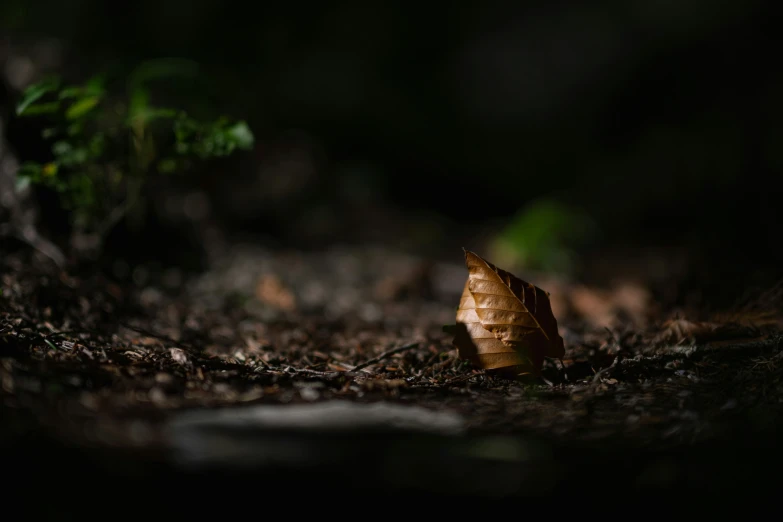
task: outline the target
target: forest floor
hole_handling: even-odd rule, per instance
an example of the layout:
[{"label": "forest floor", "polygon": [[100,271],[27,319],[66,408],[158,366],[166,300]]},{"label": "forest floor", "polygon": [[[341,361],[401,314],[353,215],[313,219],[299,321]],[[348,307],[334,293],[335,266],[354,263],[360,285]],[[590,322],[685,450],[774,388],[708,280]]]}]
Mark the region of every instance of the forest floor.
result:
[{"label": "forest floor", "polygon": [[102,487],[121,496],[137,490],[171,499],[176,481],[204,491],[211,486],[233,496],[257,493],[269,484],[310,497],[317,491],[332,494],[335,505],[354,505],[357,496],[403,492],[437,498],[486,499],[598,492],[608,505],[619,495],[658,492],[712,495],[745,487],[764,492],[779,465],[778,436],[783,410],[783,346],[772,300],[713,319],[680,317],[655,308],[643,285],[598,289],[545,278],[532,281],[550,292],[567,353],[563,361],[545,361],[543,381],[532,384],[502,379],[460,360],[443,325],[452,324],[467,272],[457,252],[454,264],[427,261],[383,249],[338,248],[320,253],[278,252],[239,246],[224,253],[209,271],[189,277],[173,269],[154,279],[141,268],[133,271],[134,284],[120,285],[97,274],[81,276],[61,272],[21,254],[2,256],[0,308],[0,441],[10,459],[3,472],[21,488],[92,491]]}]

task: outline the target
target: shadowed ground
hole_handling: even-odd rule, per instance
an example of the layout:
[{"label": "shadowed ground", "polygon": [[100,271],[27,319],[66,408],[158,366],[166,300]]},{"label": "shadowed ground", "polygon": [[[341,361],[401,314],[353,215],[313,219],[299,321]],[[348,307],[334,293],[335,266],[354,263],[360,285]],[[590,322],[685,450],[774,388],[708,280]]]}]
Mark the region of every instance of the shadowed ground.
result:
[{"label": "shadowed ground", "polygon": [[459,359],[442,325],[451,324],[467,271],[458,264],[433,263],[379,249],[338,249],[317,253],[272,253],[261,249],[239,248],[226,253],[209,272],[189,278],[169,273],[167,280],[123,288],[98,276],[78,277],[56,272],[16,255],[4,257],[0,336],[3,421],[2,442],[11,459],[5,474],[24,492],[44,480],[58,491],[141,489],[173,509],[185,509],[171,487],[189,487],[235,495],[303,491],[316,495],[374,498],[403,494],[428,498],[474,500],[523,496],[594,495],[648,495],[664,491],[668,499],[767,489],[780,456],[776,448],[781,409],[781,339],[774,328],[737,324],[701,332],[697,323],[653,321],[639,327],[636,319],[620,317],[610,329],[574,312],[574,291],[564,282],[557,288],[573,302],[561,306],[559,324],[566,342],[564,366],[548,360],[543,371],[547,383],[526,384],[495,377]]}]

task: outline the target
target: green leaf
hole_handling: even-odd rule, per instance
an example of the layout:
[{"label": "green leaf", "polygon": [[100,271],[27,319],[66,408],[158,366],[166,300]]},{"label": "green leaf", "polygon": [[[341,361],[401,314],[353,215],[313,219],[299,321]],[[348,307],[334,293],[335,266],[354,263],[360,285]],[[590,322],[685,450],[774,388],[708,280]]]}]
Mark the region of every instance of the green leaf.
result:
[{"label": "green leaf", "polygon": [[52,146],[52,153],[56,156],[63,156],[68,154],[72,151],[73,147],[69,142],[65,141],[56,141]]},{"label": "green leaf", "polygon": [[60,102],[56,101],[47,103],[27,105],[24,109],[23,116],[30,116],[44,114],[49,114],[54,113],[58,111],[60,107]]},{"label": "green leaf", "polygon": [[87,162],[89,158],[89,150],[84,147],[77,147],[79,148],[74,148],[71,154],[61,159],[64,165],[68,166],[72,166],[81,165]]},{"label": "green leaf", "polygon": [[57,97],[61,100],[72,98],[81,97],[84,93],[84,88],[80,86],[73,86],[67,87],[62,89]]},{"label": "green leaf", "polygon": [[77,147],[66,141],[57,141],[52,146],[52,152],[58,159],[61,164],[66,167],[72,167],[85,164],[90,158],[90,150],[86,147],[81,146]]},{"label": "green leaf", "polygon": [[254,140],[252,132],[244,121],[231,123],[227,118],[222,118],[210,123],[197,122],[183,114],[174,122],[174,130],[177,141],[176,150],[181,155],[192,154],[202,159],[227,156],[234,152],[237,148],[248,149],[252,147]]},{"label": "green leaf", "polygon": [[17,172],[17,177],[24,177],[28,178],[32,181],[36,181],[40,179],[42,172],[42,165],[38,163],[32,162],[24,162],[19,168]]},{"label": "green leaf", "polygon": [[576,208],[556,200],[548,199],[539,199],[529,203],[517,213],[492,241],[493,258],[507,264],[518,264],[530,269],[550,272],[569,273],[575,266],[577,249],[589,243],[596,235],[598,231],[590,216]]},{"label": "green leaf", "polygon": [[92,78],[83,86],[68,86],[61,89],[58,98],[61,100],[72,98],[76,98],[84,96],[102,96],[105,92],[104,86],[105,80],[104,75],[99,75]]},{"label": "green leaf", "polygon": [[86,83],[84,87],[85,93],[95,96],[102,96],[105,92],[105,88],[106,78],[105,74],[98,74],[89,79]]},{"label": "green leaf", "polygon": [[22,99],[17,105],[16,110],[16,115],[22,115],[33,114],[28,111],[28,108],[45,95],[50,92],[56,91],[60,85],[60,81],[58,77],[50,77],[27,87],[23,92]]},{"label": "green leaf", "polygon": [[71,105],[66,112],[66,118],[69,120],[76,120],[84,116],[97,106],[101,98],[98,96],[91,96],[89,97],[83,98]]},{"label": "green leaf", "polygon": [[233,125],[228,131],[236,144],[239,148],[247,150],[252,148],[254,141],[254,136],[248,125],[243,120]]},{"label": "green leaf", "polygon": [[145,89],[138,89],[131,100],[126,123],[133,126],[145,125],[159,119],[172,119],[177,117],[179,113],[176,109],[152,107],[148,105],[148,97]]}]

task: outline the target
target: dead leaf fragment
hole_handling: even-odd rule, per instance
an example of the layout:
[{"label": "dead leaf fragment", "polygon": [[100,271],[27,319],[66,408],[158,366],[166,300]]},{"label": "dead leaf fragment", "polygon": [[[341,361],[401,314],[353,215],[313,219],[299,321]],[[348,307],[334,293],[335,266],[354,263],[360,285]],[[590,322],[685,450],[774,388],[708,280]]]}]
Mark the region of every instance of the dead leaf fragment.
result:
[{"label": "dead leaf fragment", "polygon": [[562,338],[559,334],[547,292],[497,267],[470,251],[464,251],[469,275],[464,288],[456,318],[457,327],[453,343],[458,349],[460,356],[485,369],[509,372],[515,375],[539,374],[545,357],[562,358],[565,352]]},{"label": "dead leaf fragment", "polygon": [[626,317],[634,324],[642,326],[646,325],[646,316],[652,299],[649,291],[640,285],[629,282],[624,282],[611,289],[602,289],[580,285],[571,289],[569,293],[569,305],[574,312],[594,325],[601,327],[612,327],[618,320],[618,316]]},{"label": "dead leaf fragment", "polygon": [[283,283],[279,278],[271,274],[267,274],[260,277],[257,283],[256,290],[256,298],[265,303],[276,308],[287,311],[293,311],[296,307],[296,299],[294,295]]},{"label": "dead leaf fragment", "polygon": [[662,326],[660,331],[653,340],[653,344],[712,344],[724,341],[752,340],[761,339],[773,332],[749,321],[740,323],[734,322],[723,323],[704,321],[692,321],[681,318],[667,320]]}]

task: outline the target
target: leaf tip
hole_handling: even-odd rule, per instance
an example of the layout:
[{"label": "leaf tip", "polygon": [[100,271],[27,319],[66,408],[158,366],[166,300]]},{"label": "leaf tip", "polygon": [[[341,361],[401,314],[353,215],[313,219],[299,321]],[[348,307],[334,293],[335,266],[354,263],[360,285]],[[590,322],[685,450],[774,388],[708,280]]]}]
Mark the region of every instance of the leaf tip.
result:
[{"label": "leaf tip", "polygon": [[469,264],[469,261],[473,260],[474,261],[480,259],[482,259],[478,255],[471,251],[463,247],[463,250],[466,262],[467,263]]}]

